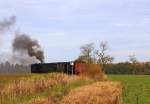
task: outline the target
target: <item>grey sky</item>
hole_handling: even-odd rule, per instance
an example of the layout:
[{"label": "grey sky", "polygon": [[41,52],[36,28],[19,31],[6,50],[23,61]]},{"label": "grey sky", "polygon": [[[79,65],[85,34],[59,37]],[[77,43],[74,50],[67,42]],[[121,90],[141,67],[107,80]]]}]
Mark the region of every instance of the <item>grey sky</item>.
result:
[{"label": "grey sky", "polygon": [[42,45],[45,52],[47,62],[58,61],[65,61],[74,60],[78,56],[80,52],[79,47],[84,44],[91,42],[94,42],[98,48],[99,41],[108,41],[110,49],[111,47],[110,53],[115,57],[115,61],[126,61],[129,54],[135,54],[140,61],[146,61],[150,59],[150,28],[149,30],[150,24],[150,0],[2,0],[0,2],[0,20],[8,17],[14,15],[17,17],[17,23],[14,28],[9,31],[5,36],[0,37],[4,39],[0,43],[0,53],[9,52],[10,48],[11,48],[10,43],[13,37],[13,33],[16,29],[20,29],[20,31],[27,33],[32,37],[39,40]]}]

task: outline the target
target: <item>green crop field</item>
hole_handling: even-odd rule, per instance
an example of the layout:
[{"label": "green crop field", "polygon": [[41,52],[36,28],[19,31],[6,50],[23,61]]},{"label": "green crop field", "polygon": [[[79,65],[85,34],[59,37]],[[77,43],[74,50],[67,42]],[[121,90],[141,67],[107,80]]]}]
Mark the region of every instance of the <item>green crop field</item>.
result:
[{"label": "green crop field", "polygon": [[150,104],[150,75],[109,75],[108,78],[110,80],[121,81],[123,86],[123,104]]}]

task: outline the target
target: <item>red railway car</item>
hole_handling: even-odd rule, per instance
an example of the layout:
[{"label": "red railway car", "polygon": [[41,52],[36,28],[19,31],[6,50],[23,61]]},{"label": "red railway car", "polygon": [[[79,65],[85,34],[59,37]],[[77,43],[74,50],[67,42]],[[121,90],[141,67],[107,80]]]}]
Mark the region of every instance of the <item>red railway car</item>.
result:
[{"label": "red railway car", "polygon": [[80,61],[76,61],[75,60],[74,65],[75,74],[83,74],[86,70],[86,64],[84,62]]}]

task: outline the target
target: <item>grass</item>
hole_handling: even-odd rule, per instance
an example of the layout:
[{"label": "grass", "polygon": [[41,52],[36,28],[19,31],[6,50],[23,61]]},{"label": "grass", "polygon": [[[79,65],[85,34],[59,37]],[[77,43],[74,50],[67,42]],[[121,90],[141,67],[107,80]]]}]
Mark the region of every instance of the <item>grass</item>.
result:
[{"label": "grass", "polygon": [[3,104],[20,104],[27,103],[33,100],[44,98],[51,96],[56,99],[53,100],[59,100],[72,89],[76,88],[77,87],[89,84],[93,82],[92,80],[89,80],[75,76],[69,76],[64,74],[56,73],[52,73],[50,74],[42,74],[24,75],[10,75],[3,76],[5,75],[0,76],[1,83],[0,90],[0,103]]},{"label": "grass", "polygon": [[122,89],[121,89],[122,87],[120,83],[118,82],[112,81],[114,82],[106,81],[102,81],[100,82],[96,82],[92,84],[76,88],[76,89],[71,90],[67,96],[64,96],[64,97],[60,103],[58,104],[121,104],[121,99]]},{"label": "grass", "polygon": [[63,97],[64,96],[68,94],[70,90],[74,89],[78,87],[79,87],[93,83],[93,81],[91,81],[79,79],[79,80],[74,81],[74,82],[63,85],[61,85],[55,86],[44,91],[43,92],[32,97],[31,96],[32,100],[30,98],[31,101],[35,101],[35,103],[38,97],[38,101],[40,99],[48,99],[49,97],[53,98],[53,102],[56,104],[59,103],[59,102]]},{"label": "grass", "polygon": [[[71,97],[73,100],[75,95],[76,96],[75,98],[78,103],[79,100],[79,104],[83,104],[81,100],[88,101],[89,99],[89,104],[91,104],[90,102],[96,101],[96,103],[94,104],[99,104],[99,102],[103,101],[104,104],[105,104],[105,101],[110,101],[107,104],[117,104],[113,102],[115,101],[120,101],[115,99],[117,96],[121,96],[117,94],[121,93],[121,88],[116,86],[114,82],[105,81],[101,83],[97,83],[97,81],[95,80],[90,79],[86,77],[81,76],[71,76],[60,73],[53,73],[49,74],[39,74],[19,75],[1,75],[0,78],[0,104],[49,104],[47,103],[54,104],[60,104],[64,103],[61,101],[64,101],[65,104],[69,101],[68,97]],[[117,79],[124,81],[121,77],[123,76],[117,76],[119,77],[113,76],[109,76],[110,81],[111,80],[119,80]],[[129,89],[125,87],[125,91],[124,95],[127,96],[128,92],[125,92],[129,90]],[[141,104],[148,104],[146,103],[138,103]],[[123,82],[124,86],[126,83]],[[134,104],[138,104],[136,103],[131,103]],[[133,79],[134,83],[135,79]],[[110,103],[111,100],[112,102],[113,103]],[[126,100],[125,96],[124,99]],[[101,99],[98,98],[102,98],[102,101]],[[80,92],[82,93],[77,93]],[[90,95],[93,94],[92,96]],[[116,94],[118,95],[113,95]],[[63,100],[64,99],[65,99],[67,100]],[[119,104],[121,103],[116,103]]]},{"label": "grass", "polygon": [[28,102],[39,99],[48,98],[50,96],[54,98],[55,102],[56,102],[62,99],[63,96],[67,94],[70,90],[78,87],[92,83],[92,81],[81,80],[77,80],[71,83],[69,83],[62,85],[55,86],[51,88],[48,88],[42,91],[43,92],[35,93],[30,95],[26,95],[19,97],[15,98],[17,99],[11,100],[9,100],[2,103],[6,104],[21,104],[25,103],[23,104],[28,104]]},{"label": "grass", "polygon": [[15,81],[17,81],[23,79],[27,79],[40,78],[41,76],[44,77],[45,75],[45,77],[49,75],[45,74],[14,74],[8,75],[10,74],[2,75],[0,73],[0,85],[3,85],[11,83]]},{"label": "grass", "polygon": [[123,104],[150,104],[150,76],[148,75],[109,75],[108,78],[110,80],[121,81],[124,87],[123,90]]}]

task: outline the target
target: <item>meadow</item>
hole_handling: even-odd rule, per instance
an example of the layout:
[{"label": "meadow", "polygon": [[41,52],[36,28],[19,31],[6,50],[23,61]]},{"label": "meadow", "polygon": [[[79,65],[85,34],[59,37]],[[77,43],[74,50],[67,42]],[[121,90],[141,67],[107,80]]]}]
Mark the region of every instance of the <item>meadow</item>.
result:
[{"label": "meadow", "polygon": [[121,104],[121,101],[122,87],[120,83],[115,81],[98,81],[82,76],[68,75],[61,73],[52,73],[48,74],[38,74],[18,75],[0,75],[0,104],[76,104],[107,104]]},{"label": "meadow", "polygon": [[[0,75],[0,104],[64,104],[66,103],[71,104],[75,104],[72,102],[75,102],[79,104],[85,103],[85,102],[85,101],[89,100],[89,102],[86,102],[87,104],[100,104],[98,103],[91,103],[95,101],[98,102],[104,101],[103,94],[108,97],[105,99],[105,103],[106,102],[110,100],[109,98],[113,99],[113,103],[107,103],[110,104],[117,104],[119,103],[114,103],[116,100],[116,96],[117,96],[121,97],[120,94],[122,95],[122,104],[150,104],[150,76],[148,75],[108,75],[107,77],[107,81],[96,81],[85,77],[77,76],[70,76],[63,74],[59,73],[52,73],[50,74],[38,74],[16,75]],[[121,81],[121,84],[117,83]],[[122,89],[122,91],[119,90]],[[105,93],[107,92],[108,94]]]},{"label": "meadow", "polygon": [[109,75],[108,78],[110,80],[121,81],[121,82],[123,86],[123,104],[150,104],[150,75]]}]

